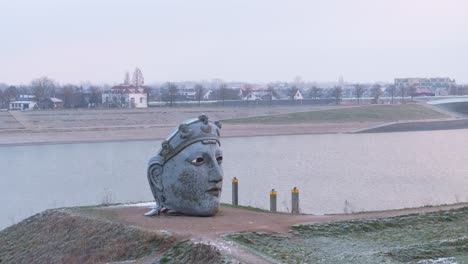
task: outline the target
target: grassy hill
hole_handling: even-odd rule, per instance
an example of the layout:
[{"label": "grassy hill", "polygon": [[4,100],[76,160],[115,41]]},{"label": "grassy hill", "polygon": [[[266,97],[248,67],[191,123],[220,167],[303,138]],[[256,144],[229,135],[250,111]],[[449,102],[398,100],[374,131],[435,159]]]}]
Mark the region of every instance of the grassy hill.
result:
[{"label": "grassy hill", "polygon": [[447,117],[448,116],[419,104],[404,104],[400,105],[370,105],[355,107],[325,110],[292,113],[253,117],[231,119],[223,120],[223,123],[240,124],[252,123],[271,124],[313,123],[338,122],[365,122],[388,121],[411,120],[416,120],[431,119]]}]

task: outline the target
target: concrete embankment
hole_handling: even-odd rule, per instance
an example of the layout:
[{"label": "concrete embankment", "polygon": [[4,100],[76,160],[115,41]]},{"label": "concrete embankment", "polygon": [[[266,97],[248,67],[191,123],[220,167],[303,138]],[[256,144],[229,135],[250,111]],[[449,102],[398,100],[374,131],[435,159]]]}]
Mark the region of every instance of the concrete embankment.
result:
[{"label": "concrete embankment", "polygon": [[402,122],[387,124],[367,129],[360,130],[354,133],[377,133],[400,132],[420,131],[443,130],[464,129],[468,129],[468,119],[458,119],[456,120],[430,121],[410,122]]}]

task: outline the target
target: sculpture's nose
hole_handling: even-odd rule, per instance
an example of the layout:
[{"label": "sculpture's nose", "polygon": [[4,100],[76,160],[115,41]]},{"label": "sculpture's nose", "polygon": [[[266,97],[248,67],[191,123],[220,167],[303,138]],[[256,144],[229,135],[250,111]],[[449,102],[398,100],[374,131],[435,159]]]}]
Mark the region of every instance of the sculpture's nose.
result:
[{"label": "sculpture's nose", "polygon": [[220,164],[214,159],[213,166],[210,167],[209,177],[209,181],[214,182],[221,182],[223,179],[223,172]]}]

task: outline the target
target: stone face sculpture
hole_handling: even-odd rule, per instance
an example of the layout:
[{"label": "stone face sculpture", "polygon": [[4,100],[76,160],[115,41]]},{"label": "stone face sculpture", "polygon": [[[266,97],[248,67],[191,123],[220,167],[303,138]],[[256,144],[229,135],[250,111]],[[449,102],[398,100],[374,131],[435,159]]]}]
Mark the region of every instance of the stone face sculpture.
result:
[{"label": "stone face sculpture", "polygon": [[211,216],[217,213],[219,206],[223,177],[222,162],[223,156],[220,148],[220,135],[221,123],[209,121],[207,116],[203,115],[198,118],[186,121],[173,130],[167,138],[162,142],[162,146],[157,155],[150,159],[148,169],[148,180],[157,205],[155,209],[145,214],[149,216],[170,210],[189,215]]}]

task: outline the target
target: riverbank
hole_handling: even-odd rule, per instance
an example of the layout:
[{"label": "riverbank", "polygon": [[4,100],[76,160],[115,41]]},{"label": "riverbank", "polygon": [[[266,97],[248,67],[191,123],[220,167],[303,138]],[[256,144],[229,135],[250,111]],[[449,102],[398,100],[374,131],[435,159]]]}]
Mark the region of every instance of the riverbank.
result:
[{"label": "riverbank", "polygon": [[[76,143],[99,142],[128,141],[163,140],[172,130],[176,125],[157,125],[151,126],[116,127],[76,128],[70,129],[64,128],[33,130],[18,130],[0,131],[0,146],[28,145],[35,144],[53,144]],[[313,134],[344,133],[349,133],[361,130],[367,129],[386,124],[383,122],[374,122],[370,123],[352,123],[306,124],[276,125],[248,124],[224,124],[221,132],[222,138],[235,137],[271,136],[284,135]]]},{"label": "riverbank", "polygon": [[[389,106],[385,105],[349,106],[312,106],[221,108],[175,108],[123,109],[78,110],[33,111],[27,112],[14,111],[10,112],[0,112],[0,146],[39,144],[74,143],[93,142],[146,140],[163,140],[179,122],[204,114],[209,115],[211,120],[223,120],[223,128],[221,132],[223,137],[244,137],[306,134],[349,133],[368,130],[379,127],[381,131],[392,131],[391,129],[385,130],[385,125],[397,123],[406,123],[417,120],[425,120],[425,129],[431,129],[431,121],[447,120],[445,115],[420,105],[419,104]],[[406,130],[411,131],[411,126],[404,126]],[[468,123],[459,127],[468,128]],[[440,128],[435,122],[433,127]]]},{"label": "riverbank", "polygon": [[[263,116],[305,111],[316,111],[346,108],[351,106],[284,106],[264,107],[192,107],[178,108],[163,107],[143,109],[64,109],[49,111],[20,111],[0,112],[0,146],[38,144],[72,143],[118,141],[147,140],[162,140],[182,121],[204,114],[208,115],[211,120],[219,120],[255,116]],[[338,133],[365,128],[370,126],[359,124],[352,124],[338,126],[333,124],[325,125],[299,125],[292,127],[286,127],[279,125],[267,126],[253,125],[227,125],[222,130],[223,137],[256,136],[305,133]]]},{"label": "riverbank", "polygon": [[[40,263],[57,262],[78,263],[115,262],[132,261],[132,263],[267,263],[278,261],[286,263],[295,263],[297,258],[314,260],[319,256],[324,263],[333,263],[337,255],[327,255],[324,249],[328,247],[332,251],[336,249],[349,254],[343,256],[340,263],[364,263],[359,261],[364,246],[370,248],[373,240],[363,241],[364,234],[374,237],[386,237],[391,233],[390,243],[398,243],[410,237],[421,244],[444,238],[451,235],[459,239],[442,249],[432,249],[432,254],[424,253],[431,258],[448,257],[466,258],[468,254],[467,249],[468,204],[464,204],[396,210],[390,211],[317,216],[311,215],[293,215],[282,213],[271,213],[264,211],[223,205],[219,213],[213,217],[193,217],[177,215],[162,215],[158,217],[144,217],[143,213],[149,208],[140,206],[109,206],[68,208],[49,210],[31,217],[0,232],[0,263],[26,263],[31,262]],[[385,259],[389,263],[402,263],[406,261],[397,256],[412,253],[402,247],[397,251],[387,248],[386,255],[373,252],[376,257]],[[303,242],[316,245],[308,250],[290,250],[282,244],[297,245]],[[431,241],[421,239],[428,234],[445,232],[443,228],[453,228],[449,235],[432,237]],[[416,224],[419,227],[410,233],[404,234]],[[456,255],[450,256],[443,255],[448,252]],[[309,239],[320,239],[315,243]],[[328,242],[335,239],[333,246]],[[382,227],[379,223],[386,223]]]},{"label": "riverbank", "polygon": [[445,130],[464,129],[468,129],[468,119],[458,119],[456,120],[443,120],[439,121],[435,120],[429,121],[400,122],[381,125],[371,128],[366,128],[362,130],[354,132],[357,133],[382,133],[401,132],[422,131]]}]

